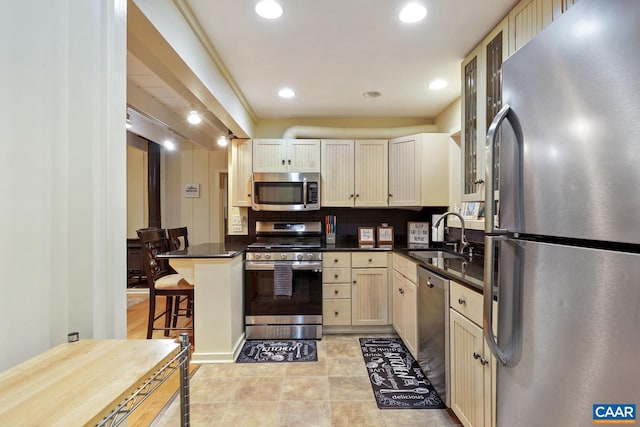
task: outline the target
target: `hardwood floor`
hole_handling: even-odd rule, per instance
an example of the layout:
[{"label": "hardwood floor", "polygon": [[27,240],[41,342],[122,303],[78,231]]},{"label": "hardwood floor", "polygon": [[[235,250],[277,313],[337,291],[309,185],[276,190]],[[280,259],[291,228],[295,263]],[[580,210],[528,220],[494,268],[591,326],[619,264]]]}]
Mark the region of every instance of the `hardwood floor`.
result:
[{"label": "hardwood floor", "polygon": [[[179,371],[176,371],[139,407],[131,413],[127,420],[129,426],[150,426],[167,405],[173,396],[177,393],[179,385]],[[127,309],[127,339],[146,339],[147,330],[148,308],[148,298],[143,301]],[[153,339],[165,339],[177,338],[180,332],[171,332],[170,337],[164,337],[162,331],[154,331]],[[181,318],[178,324],[185,327],[192,320],[186,320]],[[138,294],[128,295],[128,300],[135,299],[139,299],[142,295]],[[199,365],[191,365],[190,366],[190,374],[193,375]],[[157,308],[156,312],[160,313],[164,307],[164,302]]]}]

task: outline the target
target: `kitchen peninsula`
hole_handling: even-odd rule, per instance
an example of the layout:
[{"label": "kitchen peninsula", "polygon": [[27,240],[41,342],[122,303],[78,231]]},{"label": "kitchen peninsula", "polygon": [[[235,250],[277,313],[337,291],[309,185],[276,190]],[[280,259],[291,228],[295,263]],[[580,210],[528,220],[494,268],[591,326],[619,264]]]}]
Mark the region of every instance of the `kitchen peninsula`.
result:
[{"label": "kitchen peninsula", "polygon": [[159,258],[168,258],[171,266],[187,281],[194,286],[194,351],[192,355],[192,363],[233,362],[242,346],[244,339],[242,275],[243,275],[242,260],[243,248],[219,243],[205,243],[191,246],[183,250],[172,251],[158,255]]}]

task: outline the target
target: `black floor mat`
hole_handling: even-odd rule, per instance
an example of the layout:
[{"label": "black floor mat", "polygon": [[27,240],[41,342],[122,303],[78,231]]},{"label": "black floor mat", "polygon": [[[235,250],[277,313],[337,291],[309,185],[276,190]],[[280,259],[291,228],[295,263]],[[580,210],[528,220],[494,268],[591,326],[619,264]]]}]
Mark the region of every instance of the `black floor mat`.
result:
[{"label": "black floor mat", "polygon": [[360,338],[360,344],[377,404],[380,409],[441,409],[446,407],[435,390],[415,360],[399,338]]},{"label": "black floor mat", "polygon": [[248,340],[245,343],[236,361],[238,363],[251,363],[270,362],[274,363],[287,362],[296,362],[317,361],[317,348],[316,341],[310,340]]}]

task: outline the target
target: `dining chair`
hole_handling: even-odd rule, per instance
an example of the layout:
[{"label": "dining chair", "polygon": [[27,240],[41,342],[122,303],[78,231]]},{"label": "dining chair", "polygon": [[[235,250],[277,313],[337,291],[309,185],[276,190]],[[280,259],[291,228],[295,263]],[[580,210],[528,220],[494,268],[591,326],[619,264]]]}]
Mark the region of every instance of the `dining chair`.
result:
[{"label": "dining chair", "polygon": [[[194,287],[185,280],[170,267],[167,259],[158,259],[157,254],[169,251],[169,241],[163,228],[159,230],[138,230],[144,257],[144,266],[149,287],[149,313],[147,335],[148,339],[152,338],[153,330],[163,330],[166,337],[170,331],[189,331],[193,336],[193,321],[190,327],[177,327],[177,318],[179,312],[174,305],[179,305],[181,300],[193,301]],[[165,309],[162,313],[156,315],[156,304],[159,297],[164,297],[166,302]],[[156,326],[156,321],[164,317],[164,327]],[[189,313],[193,319],[192,314],[194,308],[190,307]]]},{"label": "dining chair", "polygon": [[168,239],[169,237],[170,250],[177,250],[189,248],[188,233],[187,227],[179,227],[177,228],[171,228],[167,229]]}]

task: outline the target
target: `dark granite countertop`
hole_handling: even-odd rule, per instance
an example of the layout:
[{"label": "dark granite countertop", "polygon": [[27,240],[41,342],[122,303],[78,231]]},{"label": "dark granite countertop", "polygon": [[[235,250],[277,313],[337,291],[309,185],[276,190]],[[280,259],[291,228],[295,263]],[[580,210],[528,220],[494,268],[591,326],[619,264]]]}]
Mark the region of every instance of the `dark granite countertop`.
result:
[{"label": "dark granite countertop", "polygon": [[422,248],[422,249],[402,247],[397,247],[395,251],[407,256],[418,262],[422,266],[427,269],[483,293],[484,281],[483,282],[484,267],[484,255],[475,255],[470,259],[459,257],[450,258],[441,256],[430,258],[424,257],[420,255],[421,252],[430,251],[443,251],[439,248]]},{"label": "dark granite countertop", "polygon": [[189,246],[187,249],[171,251],[156,255],[160,258],[233,258],[242,255],[245,249],[245,245],[230,245],[222,243],[205,243]]}]

